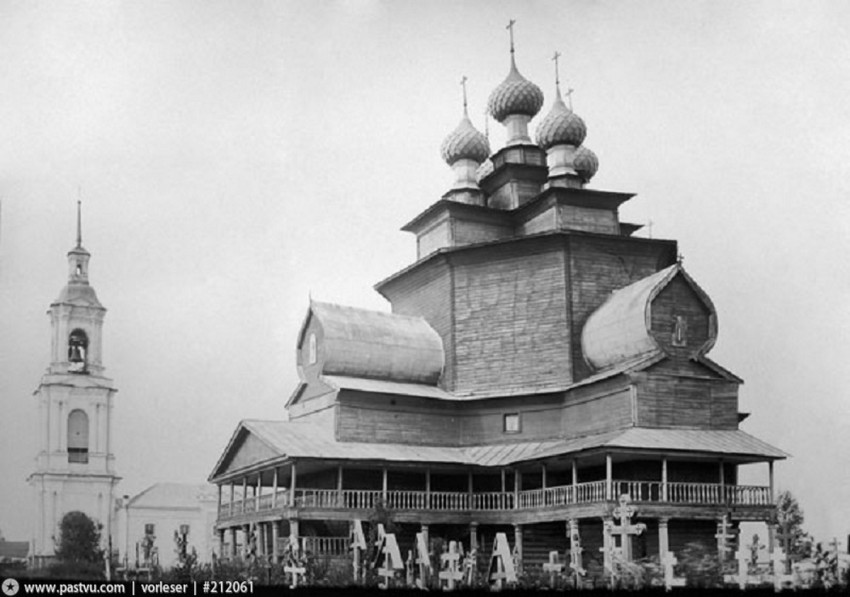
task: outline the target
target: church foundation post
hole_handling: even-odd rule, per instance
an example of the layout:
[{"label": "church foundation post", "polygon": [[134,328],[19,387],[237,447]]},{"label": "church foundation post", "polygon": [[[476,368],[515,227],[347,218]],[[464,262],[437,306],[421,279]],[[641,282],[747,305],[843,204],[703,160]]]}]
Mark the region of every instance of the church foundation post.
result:
[{"label": "church foundation post", "polygon": [[658,522],[659,542],[659,556],[663,559],[669,551],[669,530],[668,528],[669,518],[660,518]]},{"label": "church foundation post", "polygon": [[251,532],[250,525],[247,524],[242,526],[243,540],[243,550],[242,548],[243,555],[243,559],[247,559],[248,555],[250,554]]},{"label": "church foundation post", "polygon": [[218,529],[218,556],[223,559],[225,555],[225,529]]},{"label": "church foundation post", "polygon": [[236,559],[238,555],[237,546],[237,527],[230,527],[230,537],[231,541],[230,548],[230,555],[232,559]]},{"label": "church foundation post", "polygon": [[478,549],[478,522],[471,522],[469,527],[470,531],[470,543],[469,547],[470,551]]},{"label": "church foundation post", "polygon": [[280,525],[279,521],[274,521],[271,523],[272,539],[272,563],[278,564],[280,555],[279,550],[279,533]]},{"label": "church foundation post", "polygon": [[257,523],[257,546],[256,553],[257,557],[262,557],[266,555],[266,524],[261,522]]},{"label": "church foundation post", "polygon": [[523,555],[523,532],[522,525],[518,524],[514,524],[515,545],[516,563],[516,572],[518,575],[522,573]]}]

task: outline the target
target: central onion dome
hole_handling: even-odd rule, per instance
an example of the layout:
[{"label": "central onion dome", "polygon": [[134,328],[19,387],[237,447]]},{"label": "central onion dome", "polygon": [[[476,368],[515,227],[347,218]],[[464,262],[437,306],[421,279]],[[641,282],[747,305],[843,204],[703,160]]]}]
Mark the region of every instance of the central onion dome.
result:
[{"label": "central onion dome", "polygon": [[573,162],[573,166],[575,170],[584,182],[588,182],[597,172],[599,165],[599,160],[595,153],[586,147],[582,146],[576,150]]},{"label": "central onion dome", "polygon": [[512,54],[510,72],[504,81],[491,92],[488,101],[488,111],[496,121],[503,123],[509,115],[521,114],[533,117],[540,111],[544,100],[543,93],[539,87],[526,79],[518,72]]},{"label": "central onion dome", "polygon": [[489,142],[485,135],[476,129],[472,124],[467,114],[465,113],[457,127],[443,141],[440,148],[442,159],[450,165],[462,159],[469,159],[479,164],[485,161],[490,155],[490,149]]},{"label": "central onion dome", "polygon": [[545,150],[557,145],[571,145],[578,148],[586,137],[586,126],[583,120],[565,105],[558,90],[554,104],[549,112],[538,125],[537,132],[537,142],[540,147]]}]

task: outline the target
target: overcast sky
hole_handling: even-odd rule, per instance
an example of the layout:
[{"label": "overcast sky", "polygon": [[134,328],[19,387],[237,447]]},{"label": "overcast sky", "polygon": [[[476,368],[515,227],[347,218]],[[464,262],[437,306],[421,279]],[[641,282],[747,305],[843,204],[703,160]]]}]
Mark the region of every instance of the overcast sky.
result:
[{"label": "overcast sky", "polygon": [[[84,206],[84,245],[92,254],[90,278],[107,312],[103,362],[117,386],[113,424],[120,494],[135,494],[156,481],[205,481],[240,418],[283,418],[283,406],[297,382],[293,348],[309,297],[368,308],[389,309],[371,285],[415,260],[415,239],[397,229],[447,191],[454,177],[439,156],[440,142],[461,118],[460,77],[469,76],[470,117],[481,130],[486,96],[509,72],[507,21],[514,18],[519,70],[544,90],[547,112],[554,96],[552,53],[561,51],[561,73],[601,164],[592,188],[639,193],[620,210],[623,221],[652,223],[653,237],[678,239],[686,268],[711,296],[719,312],[719,339],[710,356],[744,379],[739,408],[752,414],[742,428],[794,455],[777,466],[777,487],[793,490],[806,512],[808,529],[823,538],[850,534],[850,397],[843,380],[850,357],[850,229],[850,2],[605,1],[308,2],[260,1],[42,2],[0,0],[0,330],[0,439],[0,530],[9,540],[29,538],[30,490],[26,483],[37,450],[35,389],[50,357],[47,309],[66,282],[66,253],[74,244],[75,204],[80,188]],[[491,143],[497,149],[504,139],[502,127],[491,122]],[[752,478],[766,482],[766,464]]]}]

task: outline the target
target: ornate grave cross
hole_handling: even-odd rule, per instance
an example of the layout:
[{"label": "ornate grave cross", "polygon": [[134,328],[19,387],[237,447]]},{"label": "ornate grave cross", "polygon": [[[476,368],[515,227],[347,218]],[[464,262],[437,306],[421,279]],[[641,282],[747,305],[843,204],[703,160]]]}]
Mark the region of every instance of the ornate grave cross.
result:
[{"label": "ornate grave cross", "polygon": [[581,583],[581,577],[585,576],[586,572],[582,564],[582,555],[583,549],[580,542],[580,536],[577,530],[571,537],[570,552],[570,563],[569,565],[573,575],[575,588],[579,587]]},{"label": "ornate grave cross", "polygon": [[736,553],[736,558],[738,565],[738,572],[735,578],[741,591],[746,588],[749,575],[749,568],[751,557],[751,553],[750,548],[741,545]]},{"label": "ornate grave cross", "polygon": [[495,582],[497,588],[502,589],[504,582],[516,582],[517,579],[509,544],[505,533],[501,532],[496,534],[493,546],[493,550],[488,569],[487,578],[489,582]]},{"label": "ornate grave cross", "polygon": [[[451,591],[455,589],[455,583],[462,580],[463,574],[459,567],[460,554],[458,551],[458,546],[456,541],[450,541],[448,548],[441,556],[441,569],[439,576],[440,582],[443,589]],[[445,586],[442,585],[445,581]]]},{"label": "ornate grave cross", "polygon": [[735,533],[733,528],[730,523],[728,514],[724,514],[718,524],[718,530],[714,537],[717,539],[718,552],[720,556],[721,562],[725,562],[727,558],[727,554],[732,551],[731,542],[735,537]]},{"label": "ornate grave cross", "polygon": [[774,585],[775,591],[781,591],[783,587],[786,583],[793,583],[793,575],[785,573],[786,569],[786,554],[781,548],[776,547],[771,555],[772,568]]},{"label": "ornate grave cross", "polygon": [[664,582],[666,590],[670,590],[674,587],[681,587],[686,585],[686,579],[682,578],[676,578],[674,575],[674,568],[678,561],[674,553],[670,551],[661,554],[661,562],[664,572]]},{"label": "ornate grave cross", "polygon": [[554,588],[556,583],[556,575],[560,573],[564,570],[564,564],[559,561],[559,555],[557,551],[549,551],[549,561],[543,564],[543,571],[549,573],[550,583],[551,587]]},{"label": "ornate grave cross", "polygon": [[475,573],[477,565],[477,549],[472,548],[465,559],[463,568],[464,572],[464,579],[463,579],[467,586],[473,586],[475,579]]},{"label": "ornate grave cross", "polygon": [[427,579],[430,572],[431,565],[428,548],[426,544],[426,540],[425,533],[420,532],[416,534],[416,563],[419,569],[419,577],[417,580],[417,585],[421,590],[427,587]]},{"label": "ornate grave cross", "polygon": [[351,540],[351,546],[353,558],[353,574],[355,582],[359,581],[361,566],[361,557],[362,551],[366,549],[367,545],[361,522],[358,518],[352,521]]},{"label": "ornate grave cross", "polygon": [[415,588],[415,565],[414,561],[413,550],[409,550],[407,560],[405,565],[406,575],[406,586],[409,588]]},{"label": "ornate grave cross", "polygon": [[306,569],[300,557],[300,550],[297,537],[291,535],[287,551],[286,563],[284,567],[284,573],[290,576],[290,588],[294,589],[298,587],[299,583],[306,574]]},{"label": "ornate grave cross", "polygon": [[620,535],[620,543],[624,561],[632,561],[631,538],[632,535],[641,535],[646,529],[646,525],[642,523],[635,524],[631,524],[631,519],[635,513],[635,508],[629,505],[630,499],[627,494],[622,494],[619,499],[619,506],[615,508],[613,513],[615,518],[619,519],[620,525],[611,524],[611,533]]},{"label": "ornate grave cross", "polygon": [[383,525],[379,524],[378,557],[383,557],[382,565],[377,574],[385,580],[378,587],[387,589],[390,585],[390,581],[394,579],[396,571],[404,569],[404,565],[396,539],[395,534],[384,532]]}]

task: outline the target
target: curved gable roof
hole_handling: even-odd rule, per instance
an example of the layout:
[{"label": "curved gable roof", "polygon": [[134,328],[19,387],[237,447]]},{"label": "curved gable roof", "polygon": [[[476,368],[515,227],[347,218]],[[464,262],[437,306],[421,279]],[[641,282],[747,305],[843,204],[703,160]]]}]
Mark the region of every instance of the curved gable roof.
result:
[{"label": "curved gable roof", "polygon": [[[637,358],[642,355],[661,354],[662,349],[653,337],[651,331],[651,306],[653,299],[679,274],[696,294],[711,314],[715,314],[715,308],[709,297],[677,263],[613,292],[603,305],[591,314],[584,326],[581,339],[583,353],[588,362],[597,369],[604,369],[626,360]],[[709,341],[698,350],[696,357],[711,349],[714,339],[713,335]]]},{"label": "curved gable roof", "polygon": [[316,318],[323,332],[321,351],[322,355],[322,374],[436,385],[442,372],[444,360],[442,340],[435,330],[422,318],[318,302],[311,302],[310,309],[299,334],[298,347],[302,346],[307,328],[312,318]]}]

